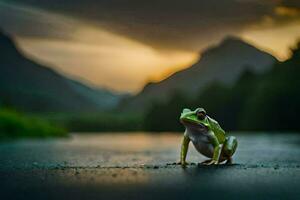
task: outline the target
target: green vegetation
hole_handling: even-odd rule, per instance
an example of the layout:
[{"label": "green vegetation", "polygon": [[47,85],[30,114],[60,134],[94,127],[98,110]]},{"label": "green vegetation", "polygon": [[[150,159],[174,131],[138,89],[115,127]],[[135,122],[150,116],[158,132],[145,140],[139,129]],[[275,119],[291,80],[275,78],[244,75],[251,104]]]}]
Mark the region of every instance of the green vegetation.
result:
[{"label": "green vegetation", "polygon": [[262,75],[256,75],[248,71],[244,73],[234,86],[230,87],[226,87],[217,83],[211,84],[202,92],[193,99],[187,99],[185,94],[177,92],[165,103],[156,103],[147,111],[144,122],[144,128],[148,131],[181,131],[182,127],[177,120],[182,108],[187,107],[195,108],[200,106],[205,108],[212,117],[217,119],[226,130],[281,131],[300,131],[300,123],[297,123],[298,117],[300,110],[300,80],[299,76],[300,72],[300,42],[297,48],[293,49],[293,56],[287,61],[280,63],[276,63],[270,71]]},{"label": "green vegetation", "polygon": [[300,125],[298,121],[298,114],[300,111],[300,88],[299,90],[300,82],[299,76],[300,72],[300,42],[298,48],[293,51],[293,57],[285,62],[275,65],[272,71],[264,76],[255,86],[255,89],[247,100],[242,114],[243,120],[240,124],[240,128],[250,130],[264,129],[271,130],[288,130],[293,131],[300,130]]},{"label": "green vegetation", "polygon": [[298,113],[300,110],[300,91],[298,87],[300,84],[299,73],[300,75],[300,45],[293,52],[293,56],[288,60],[284,62],[279,62],[274,65],[272,69],[263,74],[259,75],[255,74],[250,71],[245,71],[235,85],[231,86],[225,86],[216,82],[207,86],[202,92],[196,93],[190,99],[187,95],[175,90],[167,102],[152,102],[151,105],[145,113],[131,113],[118,111],[114,111],[98,113],[81,113],[63,114],[55,113],[51,115],[47,115],[39,116],[62,126],[71,131],[78,131],[82,132],[89,131],[142,131],[183,131],[183,126],[180,124],[178,119],[183,107],[195,108],[198,107],[204,107],[212,117],[217,119],[225,130],[236,130],[241,131],[245,130],[260,131],[300,131],[300,123],[296,123]]},{"label": "green vegetation", "polygon": [[276,63],[270,71],[260,75],[255,74],[250,71],[244,72],[236,84],[230,87],[217,83],[210,84],[201,92],[193,94],[194,98],[188,98],[188,96],[176,90],[167,102],[152,102],[151,107],[144,113],[137,112],[140,114],[116,111],[97,113],[60,114],[56,113],[49,116],[43,117],[72,131],[142,131],[183,131],[183,126],[180,124],[178,119],[183,107],[195,108],[200,106],[205,108],[212,117],[217,119],[225,130],[280,131],[300,131],[300,123],[296,123],[297,117],[297,113],[300,112],[300,91],[298,87],[300,84],[300,80],[298,77],[300,73],[300,45],[293,51],[293,55],[288,61]]},{"label": "green vegetation", "polygon": [[125,113],[114,111],[109,112],[105,112],[83,113],[47,113],[31,114],[36,117],[45,119],[52,122],[54,124],[64,127],[68,130],[72,132],[102,132],[106,131],[107,132],[134,131],[138,131],[143,130],[143,116],[133,113]]},{"label": "green vegetation", "polygon": [[[300,131],[300,123],[297,123],[298,112],[300,112],[300,89],[298,88],[300,84],[299,73],[300,75],[300,43],[293,51],[293,56],[288,60],[284,62],[278,62],[268,71],[260,75],[255,74],[250,71],[245,71],[237,82],[231,87],[223,85],[217,82],[210,84],[203,91],[193,94],[193,99],[181,92],[175,90],[167,102],[152,102],[150,106],[144,114],[139,111],[130,113],[119,110],[107,111],[75,112],[65,113],[53,112],[49,114],[40,112],[36,113],[22,114],[13,111],[5,110],[0,111],[0,138],[40,137],[61,136],[65,136],[66,132],[62,127],[70,131],[76,132],[127,131],[183,131],[183,126],[179,123],[178,119],[183,107],[195,108],[198,107],[204,107],[212,117],[217,119],[225,130],[252,131]],[[1,102],[2,106],[10,106],[9,101],[3,97]]]},{"label": "green vegetation", "polygon": [[48,122],[44,120],[37,118],[33,117],[29,117],[23,114],[10,110],[9,110],[4,109],[0,110],[0,139],[10,139],[31,137],[43,137],[41,138],[50,137],[65,136],[68,134],[67,133],[64,129],[54,126]]},{"label": "green vegetation", "polygon": [[185,98],[185,96],[178,92],[175,92],[171,98],[171,100],[165,103],[159,103],[157,102],[152,104],[152,105],[147,112],[144,119],[144,129],[147,131],[182,131],[183,129],[182,125],[179,122],[179,117],[183,107],[190,107],[189,101]]},{"label": "green vegetation", "polygon": [[91,132],[98,131],[114,131],[112,132],[121,131],[135,131],[142,130],[143,121],[141,116],[139,116],[131,114],[127,114],[107,113],[105,114],[101,113],[103,114],[87,115],[79,115],[75,117],[69,118],[65,123],[65,127],[72,131],[87,131]]}]

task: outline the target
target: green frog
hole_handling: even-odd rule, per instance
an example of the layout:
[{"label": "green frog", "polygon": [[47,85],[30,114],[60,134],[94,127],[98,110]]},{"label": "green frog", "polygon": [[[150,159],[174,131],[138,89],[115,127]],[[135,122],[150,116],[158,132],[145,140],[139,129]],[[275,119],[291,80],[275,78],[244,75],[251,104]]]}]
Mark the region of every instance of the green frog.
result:
[{"label": "green frog", "polygon": [[180,122],[185,126],[185,130],[182,142],[181,149],[180,160],[179,164],[183,167],[187,165],[186,158],[190,141],[192,142],[196,150],[203,155],[211,159],[202,162],[202,164],[209,165],[216,165],[226,161],[227,164],[232,164],[232,157],[236,150],[238,145],[237,139],[233,136],[226,137],[225,132],[220,126],[218,122],[207,115],[205,110],[202,108],[198,108],[193,111],[189,109],[185,108],[182,112],[180,118]]}]

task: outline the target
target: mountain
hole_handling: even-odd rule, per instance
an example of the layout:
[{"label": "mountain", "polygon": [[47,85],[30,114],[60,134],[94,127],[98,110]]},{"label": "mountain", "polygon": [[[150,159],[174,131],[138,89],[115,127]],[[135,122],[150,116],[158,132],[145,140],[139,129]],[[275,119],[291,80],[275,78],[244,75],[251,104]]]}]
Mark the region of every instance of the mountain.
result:
[{"label": "mountain", "polygon": [[74,112],[97,111],[113,107],[117,105],[122,95],[114,94],[106,90],[90,87],[79,82],[65,77],[49,68],[36,63],[26,57],[17,49],[15,44],[10,37],[0,32],[0,103],[8,105],[26,111],[45,111],[49,112],[53,111],[70,112],[70,111]]},{"label": "mountain", "polygon": [[201,106],[205,108],[209,115],[218,120],[224,130],[229,131],[267,131],[278,132],[282,131],[287,132],[299,133],[300,129],[300,125],[298,121],[298,114],[300,111],[300,92],[299,88],[300,82],[299,76],[300,72],[300,40],[291,51],[291,57],[287,60],[283,62],[276,62],[269,71],[261,75],[257,75],[252,72],[245,71],[236,83],[230,87],[215,83],[208,86],[198,95],[193,99],[188,99],[183,95],[178,93],[165,102],[153,104],[147,111],[144,118],[144,127],[145,131],[183,131],[183,127],[178,120],[183,107],[187,106],[193,108]]},{"label": "mountain", "polygon": [[206,86],[214,82],[218,82],[229,86],[234,84],[245,70],[259,74],[263,73],[271,68],[272,64],[277,60],[271,55],[262,51],[238,38],[230,36],[224,39],[219,45],[211,47],[204,51],[199,61],[187,69],[180,71],[161,81],[156,83],[148,83],[138,95],[129,98],[122,102],[122,106],[128,109],[145,109],[154,101],[158,102],[165,101],[175,92],[182,92],[187,95],[192,97],[199,94]]}]

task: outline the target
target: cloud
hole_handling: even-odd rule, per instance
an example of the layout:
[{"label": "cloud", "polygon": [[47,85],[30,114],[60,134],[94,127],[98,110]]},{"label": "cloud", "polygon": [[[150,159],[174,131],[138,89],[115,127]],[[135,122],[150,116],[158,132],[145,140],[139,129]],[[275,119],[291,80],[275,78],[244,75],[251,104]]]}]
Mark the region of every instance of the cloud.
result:
[{"label": "cloud", "polygon": [[[230,34],[234,34],[250,27],[263,28],[266,26],[275,26],[292,21],[293,19],[298,18],[299,0],[198,0],[139,0],[111,0],[107,1],[91,0],[15,0],[15,2],[37,7],[50,11],[80,19],[105,29],[108,31],[123,35],[142,42],[155,48],[168,49],[172,48],[190,50],[199,50],[209,45],[213,41],[217,42],[226,35]],[[11,1],[0,0],[0,1],[11,2]]]},{"label": "cloud", "polygon": [[39,9],[33,8],[29,6],[20,6],[12,4],[0,3],[0,27],[13,35],[29,37],[54,38],[59,38],[63,39],[70,38],[70,33],[75,31],[78,23],[74,20],[66,18],[59,14],[56,14]]},{"label": "cloud", "polygon": [[300,1],[296,0],[284,0],[274,9],[274,13],[273,16],[276,20],[280,22],[285,21],[292,21],[300,19]]},{"label": "cloud", "polygon": [[298,0],[282,0],[280,4],[282,6],[283,6],[291,8],[296,8],[300,9],[300,1]]},{"label": "cloud", "polygon": [[95,43],[86,43],[79,40],[70,41],[66,40],[55,40],[24,38],[17,38],[18,44],[27,56],[31,57],[54,68],[59,71],[66,74],[93,84],[114,90],[135,92],[141,89],[147,79],[158,80],[166,73],[170,73],[177,68],[180,69],[190,65],[198,59],[198,54],[193,52],[175,51],[162,52],[154,49],[144,44],[137,42],[108,33],[88,27],[82,26],[83,31],[76,34],[79,36],[84,36],[93,37],[93,34],[103,35],[93,42]]},{"label": "cloud", "polygon": [[266,49],[275,51],[275,54],[285,60],[288,56],[287,49],[294,41],[300,29],[299,1],[279,0],[151,0],[37,0],[0,0],[0,26],[6,31],[16,36],[18,43],[25,53],[39,61],[50,63],[57,69],[70,75],[79,77],[95,84],[118,90],[138,91],[147,79],[158,80],[175,70],[187,67],[198,58],[198,52],[213,43],[217,43],[226,35],[231,34],[238,35]]},{"label": "cloud", "polygon": [[201,0],[150,0],[111,0],[107,1],[91,0],[25,0],[16,0],[14,1],[32,6],[36,6],[51,11],[81,19],[100,26],[109,31],[124,35],[152,46],[156,48],[178,48],[190,50],[198,50],[207,45],[212,41],[221,39],[224,35],[238,32],[253,23],[259,22],[267,16],[273,17],[275,8],[279,5],[286,5],[276,0]]},{"label": "cloud", "polygon": [[161,79],[163,75],[172,73],[172,70],[179,69],[188,66],[198,59],[198,54],[194,52],[188,52],[180,50],[176,50],[162,51],[140,42],[121,35],[115,34],[105,30],[98,26],[93,26],[84,21],[59,14],[48,12],[28,6],[20,6],[1,3],[0,6],[0,26],[4,28],[8,33],[14,34],[18,45],[26,55],[41,63],[45,63],[50,66],[61,72],[96,85],[116,90],[139,91],[147,79],[156,80]]}]

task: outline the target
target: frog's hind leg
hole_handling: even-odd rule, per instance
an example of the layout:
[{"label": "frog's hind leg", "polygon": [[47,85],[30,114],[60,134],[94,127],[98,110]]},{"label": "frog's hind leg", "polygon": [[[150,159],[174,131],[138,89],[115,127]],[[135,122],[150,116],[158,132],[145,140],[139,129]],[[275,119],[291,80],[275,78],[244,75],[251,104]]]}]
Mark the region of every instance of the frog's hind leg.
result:
[{"label": "frog's hind leg", "polygon": [[222,153],[222,157],[224,157],[226,161],[226,164],[232,164],[232,157],[236,150],[238,143],[237,144],[237,140],[234,136],[231,136],[227,137],[225,142],[223,146]]}]

